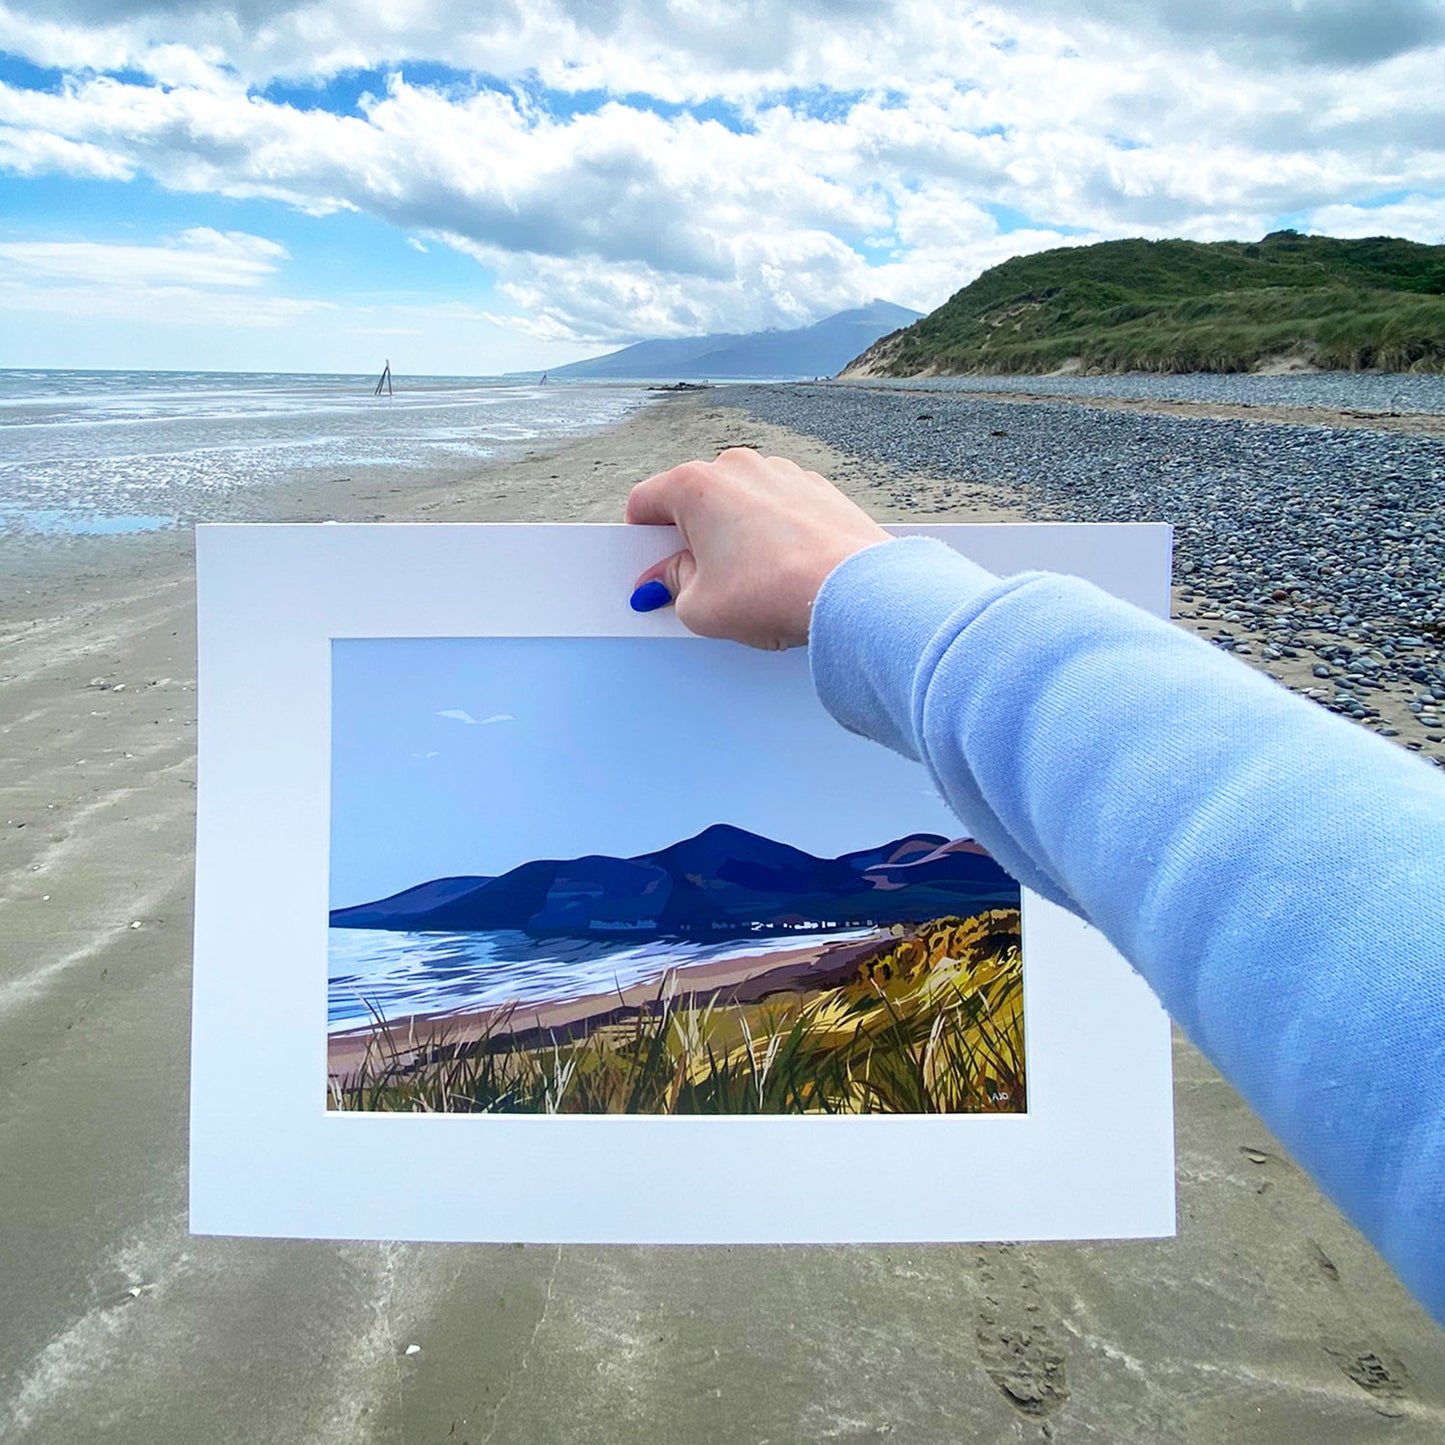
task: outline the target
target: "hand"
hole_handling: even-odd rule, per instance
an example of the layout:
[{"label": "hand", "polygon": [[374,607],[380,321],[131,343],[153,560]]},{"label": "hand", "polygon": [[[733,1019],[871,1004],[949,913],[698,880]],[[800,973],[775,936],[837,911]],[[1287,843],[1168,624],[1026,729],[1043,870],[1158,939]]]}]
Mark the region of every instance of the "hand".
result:
[{"label": "hand", "polygon": [[867,547],[891,540],[889,534],[824,478],[780,457],[765,458],[748,448],[727,449],[713,462],[691,461],[637,484],[630,494],[625,517],[629,523],[677,525],[687,546],[638,577],[632,605],[645,611],[672,601],[683,624],[698,635],[730,639],[773,651],[806,644],[812,605],[825,578],[842,560]]}]

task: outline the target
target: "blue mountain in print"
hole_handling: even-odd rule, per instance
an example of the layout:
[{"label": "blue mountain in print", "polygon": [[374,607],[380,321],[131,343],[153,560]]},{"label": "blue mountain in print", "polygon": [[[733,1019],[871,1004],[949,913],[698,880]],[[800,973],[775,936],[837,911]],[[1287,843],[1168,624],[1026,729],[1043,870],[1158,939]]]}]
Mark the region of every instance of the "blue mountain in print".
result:
[{"label": "blue mountain in print", "polygon": [[387,898],[331,911],[332,927],[457,932],[509,929],[539,934],[600,935],[629,933],[677,936],[910,923],[997,906],[1018,906],[1019,885],[976,843],[928,834],[911,835],[876,848],[826,859],[726,824],[715,824],[693,837],[629,859],[592,854],[572,860],[532,860],[497,877],[453,877],[427,881]]}]

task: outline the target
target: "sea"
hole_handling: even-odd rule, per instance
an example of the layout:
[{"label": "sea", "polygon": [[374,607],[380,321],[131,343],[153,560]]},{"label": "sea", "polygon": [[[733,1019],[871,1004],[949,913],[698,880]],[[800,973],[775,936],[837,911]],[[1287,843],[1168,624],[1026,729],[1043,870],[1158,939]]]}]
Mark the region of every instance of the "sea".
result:
[{"label": "sea", "polygon": [[512,1003],[554,1002],[609,993],[662,979],[666,972],[721,958],[741,958],[840,943],[877,935],[873,928],[740,936],[705,942],[654,937],[605,939],[540,936],[510,930],[446,933],[331,928],[329,947],[328,1027],[331,1032],[353,1029],[374,1021],[475,1011]]},{"label": "sea", "polygon": [[396,377],[391,394],[375,395],[377,377],[320,374],[48,370],[0,370],[0,534],[123,534],[222,520],[248,521],[264,517],[267,485],[348,477],[366,468],[423,468],[441,473],[619,422],[648,399],[643,386],[444,376]]}]

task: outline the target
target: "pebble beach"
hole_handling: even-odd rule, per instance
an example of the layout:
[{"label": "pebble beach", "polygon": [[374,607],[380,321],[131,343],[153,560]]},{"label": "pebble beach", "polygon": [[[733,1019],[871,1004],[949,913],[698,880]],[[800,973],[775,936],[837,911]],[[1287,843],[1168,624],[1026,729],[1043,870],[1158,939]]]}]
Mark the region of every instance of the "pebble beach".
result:
[{"label": "pebble beach", "polygon": [[385,1445],[859,1440],[1193,1442],[1436,1442],[1445,1430],[1445,1353],[1440,1332],[1188,1042],[1174,1042],[1179,1238],[1094,1244],[750,1248],[515,1247],[194,1239],[186,1233],[186,1107],[196,703],[190,522],[214,515],[261,520],[616,522],[633,482],[684,459],[747,444],[823,471],[885,521],[1166,520],[1176,527],[1178,621],[1404,748],[1441,760],[1445,446],[1430,410],[1370,420],[1371,398],[1315,407],[1213,400],[1095,396],[1080,400],[822,384],[714,389],[645,399],[608,428],[525,440],[485,458],[295,470],[160,509],[169,525],[117,536],[18,529],[0,538],[0,914],[0,1442],[381,1442]]},{"label": "pebble beach", "polygon": [[[825,386],[752,389],[737,399],[759,418],[812,433],[901,477],[892,499],[901,508],[946,506],[949,486],[1001,488],[1023,519],[1092,522],[1166,521],[1174,527],[1176,619],[1325,706],[1440,762],[1445,757],[1445,454],[1445,436],[1342,425],[1335,407],[1319,407],[1313,420],[1270,421],[1108,408],[1060,401],[982,399],[959,391]],[[1219,382],[1262,383],[1261,396],[1277,396],[1281,378],[1121,378],[1113,390],[1138,400],[1142,382],[1154,382],[1155,402],[1180,402],[1189,380],[1211,401],[1219,398]],[[1445,387],[1434,377],[1363,378],[1366,395],[1385,384],[1424,408],[1445,406]],[[1338,401],[1344,379],[1332,377],[1322,399]],[[921,496],[907,479],[919,475],[935,482]],[[1113,378],[1091,378],[1100,396]]]}]

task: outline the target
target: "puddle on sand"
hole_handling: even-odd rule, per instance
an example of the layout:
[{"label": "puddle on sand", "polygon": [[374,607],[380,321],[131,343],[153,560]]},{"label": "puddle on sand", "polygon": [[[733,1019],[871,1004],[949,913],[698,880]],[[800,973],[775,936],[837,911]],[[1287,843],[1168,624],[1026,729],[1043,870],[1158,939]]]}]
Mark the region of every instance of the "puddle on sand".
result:
[{"label": "puddle on sand", "polygon": [[118,535],[159,530],[175,526],[179,520],[175,517],[131,514],[123,515],[99,515],[91,513],[60,510],[26,510],[10,511],[0,510],[0,529],[52,535]]}]

